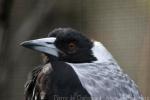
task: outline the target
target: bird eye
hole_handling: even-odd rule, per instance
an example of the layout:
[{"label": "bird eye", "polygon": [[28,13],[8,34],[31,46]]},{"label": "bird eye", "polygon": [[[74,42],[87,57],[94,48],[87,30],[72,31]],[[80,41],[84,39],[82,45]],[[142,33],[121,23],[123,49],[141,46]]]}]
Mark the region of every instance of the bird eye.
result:
[{"label": "bird eye", "polygon": [[71,42],[71,43],[68,44],[68,48],[72,50],[72,49],[76,48],[76,44]]}]

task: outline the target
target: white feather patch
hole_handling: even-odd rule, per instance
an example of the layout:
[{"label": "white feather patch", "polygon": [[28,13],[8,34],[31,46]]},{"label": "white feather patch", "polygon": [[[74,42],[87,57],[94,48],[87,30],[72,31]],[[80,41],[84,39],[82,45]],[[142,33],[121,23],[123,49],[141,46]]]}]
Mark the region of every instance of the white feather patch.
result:
[{"label": "white feather patch", "polygon": [[47,64],[43,67],[42,72],[46,74],[47,73],[52,71],[53,70],[51,64],[49,63]]}]

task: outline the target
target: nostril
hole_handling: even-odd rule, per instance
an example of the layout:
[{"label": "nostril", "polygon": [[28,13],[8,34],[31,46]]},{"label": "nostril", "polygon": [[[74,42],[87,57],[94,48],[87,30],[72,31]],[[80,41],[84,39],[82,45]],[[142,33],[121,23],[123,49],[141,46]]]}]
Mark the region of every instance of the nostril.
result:
[{"label": "nostril", "polygon": [[49,42],[45,42],[48,44],[54,44],[50,42]]}]

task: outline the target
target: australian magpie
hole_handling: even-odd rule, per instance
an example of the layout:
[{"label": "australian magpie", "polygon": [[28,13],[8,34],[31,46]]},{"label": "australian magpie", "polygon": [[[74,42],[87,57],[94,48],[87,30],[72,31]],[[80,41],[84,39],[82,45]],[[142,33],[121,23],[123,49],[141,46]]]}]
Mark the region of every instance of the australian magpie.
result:
[{"label": "australian magpie", "polygon": [[23,46],[40,52],[44,55],[45,61],[44,59],[44,64],[36,68],[32,72],[31,79],[28,80],[25,86],[25,96],[26,100],[143,100],[143,97],[139,91],[137,86],[132,79],[130,79],[128,75],[124,73],[120,67],[112,56],[101,43],[97,41],[91,40],[78,31],[70,28],[57,28],[50,32],[47,38],[44,38],[26,41],[20,44]]}]

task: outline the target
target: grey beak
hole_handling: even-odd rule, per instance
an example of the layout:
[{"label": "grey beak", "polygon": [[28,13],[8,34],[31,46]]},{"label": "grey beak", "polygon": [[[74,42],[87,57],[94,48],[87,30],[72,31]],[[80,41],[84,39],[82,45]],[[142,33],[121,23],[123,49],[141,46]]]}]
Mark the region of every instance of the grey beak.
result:
[{"label": "grey beak", "polygon": [[54,44],[54,43],[56,39],[56,38],[51,37],[49,38],[44,38],[32,40],[22,42],[20,45],[24,47],[29,48],[36,51],[48,54],[58,57],[58,53],[59,51]]}]

